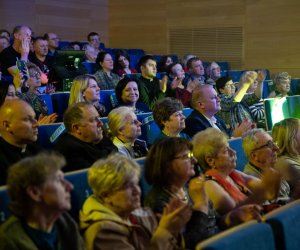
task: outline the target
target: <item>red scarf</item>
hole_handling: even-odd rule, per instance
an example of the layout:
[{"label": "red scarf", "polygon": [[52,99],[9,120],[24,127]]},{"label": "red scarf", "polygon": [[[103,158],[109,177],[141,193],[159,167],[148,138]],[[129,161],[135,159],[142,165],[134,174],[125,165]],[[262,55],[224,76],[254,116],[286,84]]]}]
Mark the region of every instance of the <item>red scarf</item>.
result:
[{"label": "red scarf", "polygon": [[230,182],[226,180],[223,176],[219,174],[219,172],[213,169],[206,171],[205,175],[210,179],[214,180],[226,190],[229,194],[235,201],[237,203],[239,203],[245,200],[250,193],[250,190],[247,188],[245,180],[243,178],[240,173],[239,173],[235,170],[232,171],[229,175],[236,185],[231,184]]}]

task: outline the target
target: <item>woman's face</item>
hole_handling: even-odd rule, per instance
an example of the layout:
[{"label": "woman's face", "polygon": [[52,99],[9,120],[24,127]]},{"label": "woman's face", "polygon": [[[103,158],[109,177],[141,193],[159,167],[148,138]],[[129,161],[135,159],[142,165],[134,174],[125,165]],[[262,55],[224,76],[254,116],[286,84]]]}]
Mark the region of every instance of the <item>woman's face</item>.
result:
[{"label": "woman's face", "polygon": [[225,84],[224,88],[220,89],[220,91],[221,93],[229,96],[233,96],[235,92],[235,85],[231,79],[230,81],[229,81]]},{"label": "woman's face", "polygon": [[106,197],[105,201],[110,204],[109,205],[119,216],[124,217],[122,216],[127,216],[134,210],[140,207],[141,205],[140,197],[141,195],[141,191],[139,185],[139,178],[137,174],[134,174],[130,180],[126,182],[124,186],[120,189],[118,191],[114,191]]},{"label": "woman's face", "polygon": [[8,100],[17,99],[16,95],[16,91],[14,85],[10,84],[8,88],[8,91],[6,96],[5,101]]},{"label": "woman's face", "polygon": [[113,62],[112,58],[110,54],[106,54],[104,58],[103,62],[100,62],[101,67],[106,71],[110,71],[113,70]]},{"label": "woman's face", "polygon": [[84,90],[83,95],[83,96],[86,101],[87,102],[92,103],[100,100],[100,88],[98,86],[97,82],[93,79],[89,79],[88,82],[88,87]]},{"label": "woman's face", "polygon": [[276,88],[278,92],[279,92],[283,95],[286,95],[290,90],[290,81],[288,78],[287,80],[283,80],[277,84],[276,83]]},{"label": "woman's face", "polygon": [[163,122],[164,126],[164,130],[167,130],[174,133],[175,131],[178,135],[185,127],[185,117],[182,112],[182,110],[174,112],[171,116],[170,116],[168,121]]},{"label": "woman's face", "polygon": [[41,73],[38,71],[34,69],[30,69],[29,72],[28,86],[31,88],[37,88],[41,86]]},{"label": "woman's face", "polygon": [[49,176],[48,177],[46,181],[40,188],[40,202],[48,209],[50,209],[57,212],[57,211],[62,212],[68,210],[70,210],[71,206],[71,197],[70,193],[73,188],[73,185],[68,181],[64,179],[64,175],[62,171],[61,170],[57,170],[57,171]]},{"label": "woman's face", "polygon": [[128,68],[129,66],[129,62],[127,58],[123,56],[120,56],[118,59],[118,63],[120,64],[122,68]]},{"label": "woman's face", "polygon": [[212,158],[212,163],[211,168],[215,168],[217,170],[221,172],[230,173],[232,169],[234,169],[236,166],[236,152],[231,148],[230,147],[228,143],[226,141],[223,146],[222,145],[218,151],[217,156]]},{"label": "woman's face", "polygon": [[197,161],[194,157],[192,152],[188,149],[185,149],[176,154],[171,163],[170,172],[170,174],[182,180],[187,181],[192,177],[195,175],[194,165]]},{"label": "woman's face", "polygon": [[133,141],[138,138],[141,134],[141,122],[138,121],[136,116],[132,111],[126,118],[126,124],[119,130],[119,134],[122,135],[123,138],[126,138],[127,142]]},{"label": "woman's face", "polygon": [[181,65],[182,64],[177,64],[172,67],[172,72],[174,76],[179,78],[182,79],[185,77],[185,73]]},{"label": "woman's face", "polygon": [[167,66],[171,64],[172,62],[173,64],[173,61],[171,57],[168,57],[165,63],[165,66]]},{"label": "woman's face", "polygon": [[121,99],[122,99],[124,103],[130,103],[130,104],[134,103],[134,104],[138,101],[139,97],[139,92],[138,87],[136,82],[132,81],[131,81],[129,82],[128,82],[124,89],[122,91]]}]

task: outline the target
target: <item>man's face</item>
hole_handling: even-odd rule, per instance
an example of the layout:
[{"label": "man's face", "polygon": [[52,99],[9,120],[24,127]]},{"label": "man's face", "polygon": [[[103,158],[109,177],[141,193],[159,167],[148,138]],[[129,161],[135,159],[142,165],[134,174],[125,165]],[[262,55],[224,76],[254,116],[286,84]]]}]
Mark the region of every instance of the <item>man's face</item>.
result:
[{"label": "man's face", "polygon": [[48,43],[48,47],[52,49],[57,49],[59,46],[59,40],[60,40],[58,36],[56,35],[58,34],[52,33],[47,34],[49,35]]},{"label": "man's face", "polygon": [[218,97],[217,93],[213,87],[208,85],[202,90],[206,92],[204,93],[203,93],[201,98],[199,98],[199,104],[204,111],[209,114],[214,115],[219,111],[221,110],[220,102],[220,98]]},{"label": "man's face", "polygon": [[15,39],[20,41],[25,40],[29,43],[30,43],[31,39],[31,34],[32,34],[31,30],[27,27],[22,27],[19,31],[19,32],[15,34]]},{"label": "man's face", "polygon": [[44,40],[37,40],[34,44],[33,46],[35,54],[41,56],[46,56],[48,53],[48,41]]},{"label": "man's face", "polygon": [[89,37],[89,41],[92,46],[96,48],[99,48],[100,44],[100,39],[98,35],[94,35],[96,36],[91,36]]},{"label": "man's face", "polygon": [[144,66],[141,66],[141,71],[143,76],[145,77],[152,78],[156,77],[157,70],[156,66],[156,62],[153,60],[149,59]]},{"label": "man's face", "polygon": [[197,60],[197,61],[192,62],[191,68],[189,69],[191,74],[198,76],[203,76],[204,74],[204,68],[201,60]]}]

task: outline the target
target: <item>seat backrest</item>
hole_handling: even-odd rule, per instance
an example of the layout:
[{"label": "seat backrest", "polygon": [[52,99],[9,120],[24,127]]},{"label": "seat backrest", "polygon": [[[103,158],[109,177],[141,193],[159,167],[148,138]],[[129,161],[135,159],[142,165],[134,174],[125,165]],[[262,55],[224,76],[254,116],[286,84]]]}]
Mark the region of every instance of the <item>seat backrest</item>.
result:
[{"label": "seat backrest", "polygon": [[145,178],[144,172],[145,170],[144,166],[145,162],[145,157],[143,157],[135,159],[138,164],[140,165],[141,169],[141,171],[139,185],[141,189],[141,200],[143,201],[145,197],[151,188],[151,185],[147,183],[146,179]]},{"label": "seat backrest", "polygon": [[241,76],[244,71],[242,70],[236,70],[232,71],[229,71],[227,72],[228,76],[232,78],[233,82],[239,82]]},{"label": "seat backrest", "polygon": [[0,224],[4,222],[9,216],[10,215],[10,211],[9,211],[8,207],[10,200],[10,198],[8,194],[7,187],[5,186],[1,186],[0,189]]},{"label": "seat backrest", "polygon": [[38,128],[38,141],[37,141],[39,145],[46,149],[52,149],[54,145],[55,142],[60,135],[61,134],[65,131],[65,128],[63,123],[53,123],[55,124],[50,124],[40,125]]},{"label": "seat backrest", "polygon": [[142,122],[142,126],[141,128],[143,136],[145,136],[146,141],[148,145],[153,145],[156,139],[160,133],[160,130],[158,126],[155,122],[152,115],[149,116],[144,118]]},{"label": "seat backrest", "polygon": [[196,248],[198,250],[248,250],[261,249],[276,250],[275,245],[274,238],[271,227],[264,223],[259,223],[255,221],[249,221],[251,222],[244,223],[227,230],[212,237],[198,244]]},{"label": "seat backrest", "polygon": [[58,92],[51,94],[51,95],[53,107],[53,111],[58,114],[57,122],[62,122],[63,120],[63,115],[68,106],[69,96],[70,96],[70,92]]},{"label": "seat backrest", "polygon": [[233,138],[228,140],[229,146],[236,151],[237,160],[236,163],[236,169],[240,171],[244,171],[243,170],[245,166],[248,162],[248,160],[244,152],[242,145],[242,138]]},{"label": "seat backrest", "polygon": [[87,70],[89,74],[94,74],[97,70],[97,65],[96,63],[88,62],[82,62],[82,64]]},{"label": "seat backrest", "polygon": [[300,247],[300,239],[299,235],[300,229],[300,199],[290,203],[269,213],[265,217],[265,221],[272,227],[277,248],[281,250],[298,250]]},{"label": "seat backrest", "polygon": [[48,110],[48,115],[53,113],[53,107],[51,95],[47,94],[41,94],[40,96],[45,102],[47,106]]},{"label": "seat backrest", "polygon": [[100,90],[100,103],[104,105],[106,109],[106,113],[109,113],[112,109],[113,108],[110,97],[114,92],[115,94],[115,90],[113,89],[111,90]]}]

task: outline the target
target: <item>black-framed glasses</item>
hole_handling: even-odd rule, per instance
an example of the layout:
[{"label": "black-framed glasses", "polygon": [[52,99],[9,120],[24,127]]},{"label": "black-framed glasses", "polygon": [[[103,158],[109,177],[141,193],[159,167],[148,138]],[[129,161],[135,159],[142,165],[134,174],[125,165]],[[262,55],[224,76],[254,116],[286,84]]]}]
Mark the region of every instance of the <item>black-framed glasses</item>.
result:
[{"label": "black-framed glasses", "polygon": [[278,147],[277,143],[270,140],[265,144],[260,146],[261,147],[256,148],[253,150],[252,151],[252,152],[263,148],[266,147],[271,148],[269,149],[273,149],[275,146],[277,148]]},{"label": "black-framed glasses", "polygon": [[190,152],[186,154],[179,156],[173,158],[176,159],[180,159],[184,160],[191,159],[189,160],[194,159],[195,159],[193,153],[194,152]]}]

